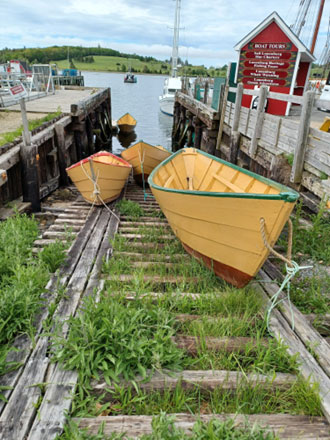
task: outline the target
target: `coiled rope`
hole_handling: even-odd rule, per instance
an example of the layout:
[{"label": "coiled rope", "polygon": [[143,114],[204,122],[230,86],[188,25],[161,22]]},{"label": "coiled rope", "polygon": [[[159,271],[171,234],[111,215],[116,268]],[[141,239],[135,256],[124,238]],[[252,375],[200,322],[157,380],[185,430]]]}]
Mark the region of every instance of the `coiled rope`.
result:
[{"label": "coiled rope", "polygon": [[[289,228],[288,235],[288,244],[287,257],[283,256],[272,248],[267,239],[266,232],[266,226],[264,218],[260,218],[260,230],[263,241],[265,246],[269,251],[271,253],[282,260],[285,264],[286,271],[286,275],[281,285],[278,290],[270,299],[270,304],[268,307],[266,321],[268,330],[271,334],[270,325],[269,327],[271,312],[272,314],[273,309],[286,299],[287,299],[289,304],[291,316],[291,327],[294,331],[295,324],[294,320],[294,316],[290,296],[290,283],[292,278],[301,270],[311,268],[314,266],[299,266],[296,262],[292,260],[292,249],[293,227],[291,219],[288,219],[288,224]],[[281,298],[280,297],[285,287],[287,294]]]}]

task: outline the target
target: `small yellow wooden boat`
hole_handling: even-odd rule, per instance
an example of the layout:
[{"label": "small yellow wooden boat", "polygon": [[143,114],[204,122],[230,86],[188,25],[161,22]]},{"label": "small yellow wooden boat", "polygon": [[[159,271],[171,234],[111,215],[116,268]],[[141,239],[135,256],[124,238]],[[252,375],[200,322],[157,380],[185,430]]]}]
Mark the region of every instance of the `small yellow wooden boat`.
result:
[{"label": "small yellow wooden boat", "polygon": [[138,184],[143,184],[143,177],[146,183],[149,176],[153,169],[172,154],[168,150],[161,146],[153,146],[142,141],[140,141],[127,149],[121,152],[121,156],[127,161],[132,164],[133,168],[133,172],[134,178]]},{"label": "small yellow wooden boat", "polygon": [[261,218],[265,220],[266,234],[269,243],[272,247],[278,238],[294,206],[299,194],[292,189],[248,171],[203,152],[192,148],[186,148],[175,153],[156,168],[149,177],[149,185],[155,197],[175,234],[181,241],[187,252],[201,260],[219,276],[237,287],[243,287],[256,275],[266,259],[269,253],[264,244],[260,229]]},{"label": "small yellow wooden boat", "polygon": [[137,123],[137,122],[134,117],[129,114],[129,113],[124,114],[121,118],[117,120],[117,125],[120,130],[121,133],[130,133],[134,130]]},{"label": "small yellow wooden boat", "polygon": [[96,205],[110,202],[116,199],[120,194],[132,168],[131,164],[119,157],[105,151],[101,151],[65,169],[69,176],[85,200]]}]

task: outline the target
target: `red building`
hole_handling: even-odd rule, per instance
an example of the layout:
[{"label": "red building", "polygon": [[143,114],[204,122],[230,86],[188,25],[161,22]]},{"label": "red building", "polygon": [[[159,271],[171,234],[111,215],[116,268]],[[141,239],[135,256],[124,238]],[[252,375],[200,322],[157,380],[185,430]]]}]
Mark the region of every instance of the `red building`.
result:
[{"label": "red building", "polygon": [[[268,86],[270,91],[287,94],[302,95],[307,87],[310,69],[315,58],[308,49],[291,30],[276,12],[274,12],[269,16],[235,46],[235,50],[239,51],[239,61],[236,76],[236,81],[243,83],[244,88],[251,89],[259,88],[262,84]],[[290,108],[290,103],[272,99],[268,99],[267,108],[267,112],[276,115],[288,115]],[[243,95],[242,105],[246,107],[251,107],[252,96]]]}]

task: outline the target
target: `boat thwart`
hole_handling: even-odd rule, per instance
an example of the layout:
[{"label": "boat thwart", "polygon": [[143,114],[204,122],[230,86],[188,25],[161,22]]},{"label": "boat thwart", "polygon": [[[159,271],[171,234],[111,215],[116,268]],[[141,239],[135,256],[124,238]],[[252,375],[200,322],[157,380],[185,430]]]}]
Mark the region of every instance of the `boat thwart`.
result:
[{"label": "boat thwart", "polygon": [[132,168],[131,164],[109,152],[101,151],[86,158],[66,169],[69,176],[85,200],[96,205],[110,202],[118,198],[123,188]]},{"label": "boat thwart", "polygon": [[156,168],[149,177],[149,184],[154,195],[175,234],[181,241],[187,252],[201,260],[219,276],[237,287],[243,287],[256,275],[266,259],[269,253],[264,244],[260,229],[261,218],[265,221],[268,242],[273,246],[278,238],[300,194],[289,188],[196,149],[186,148],[175,153]]}]

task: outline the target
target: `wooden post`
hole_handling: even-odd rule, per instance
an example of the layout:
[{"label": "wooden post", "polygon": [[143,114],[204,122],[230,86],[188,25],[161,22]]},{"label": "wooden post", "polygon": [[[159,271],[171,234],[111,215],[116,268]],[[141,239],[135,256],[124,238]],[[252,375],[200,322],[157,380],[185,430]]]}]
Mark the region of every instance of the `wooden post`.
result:
[{"label": "wooden post", "polygon": [[223,130],[224,121],[228,95],[229,89],[229,82],[230,64],[229,64],[228,68],[226,81],[224,91],[222,97],[221,103],[218,107],[222,109],[221,110],[218,135],[217,137],[216,150],[220,150]]},{"label": "wooden post", "polygon": [[202,132],[202,123],[195,115],[194,119],[195,121],[195,133],[194,144],[194,148],[200,149],[201,144]]},{"label": "wooden post", "polygon": [[22,184],[23,202],[31,202],[32,212],[40,211],[39,177],[38,172],[38,163],[39,157],[38,152],[38,148],[31,143],[31,134],[28,128],[28,121],[26,111],[25,101],[23,97],[20,101],[21,112],[23,125],[23,144],[20,150],[20,154],[22,161]]},{"label": "wooden post", "polygon": [[56,138],[57,150],[58,160],[60,175],[60,183],[63,185],[68,185],[69,181],[68,176],[66,172],[66,166],[70,165],[68,152],[66,148],[65,139],[65,130],[63,125],[59,122],[54,125]]},{"label": "wooden post", "polygon": [[206,104],[207,104],[207,100],[208,94],[209,84],[207,80],[205,83],[204,90],[203,103]]},{"label": "wooden post", "polygon": [[239,125],[240,116],[243,93],[244,88],[242,83],[238,83],[237,87],[235,105],[234,116],[233,120],[232,133],[238,131]]},{"label": "wooden post", "polygon": [[193,124],[193,115],[191,112],[187,112],[188,122],[187,140],[187,145],[188,147],[192,147],[193,145],[193,133],[194,129]]},{"label": "wooden post", "polygon": [[290,179],[291,183],[300,183],[302,175],[305,155],[307,144],[310,126],[311,116],[313,108],[313,104],[315,96],[315,92],[309,91],[304,94],[304,98],[303,103],[301,114],[298,134],[293,163]]},{"label": "wooden post", "polygon": [[259,97],[257,109],[256,122],[255,127],[251,141],[251,143],[249,151],[250,156],[253,157],[256,155],[257,150],[258,140],[260,139],[264,116],[265,105],[268,92],[268,87],[264,85],[260,87],[259,92]]}]

